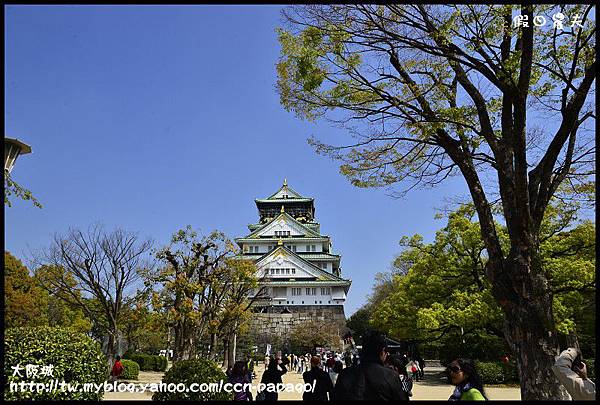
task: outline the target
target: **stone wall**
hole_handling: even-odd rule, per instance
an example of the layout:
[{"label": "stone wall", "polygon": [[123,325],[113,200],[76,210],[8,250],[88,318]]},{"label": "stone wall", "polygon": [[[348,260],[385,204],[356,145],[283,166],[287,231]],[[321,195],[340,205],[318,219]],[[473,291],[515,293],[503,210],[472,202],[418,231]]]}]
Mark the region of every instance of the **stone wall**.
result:
[{"label": "stone wall", "polygon": [[345,325],[346,321],[343,305],[293,305],[295,306],[281,307],[277,306],[265,307],[262,312],[254,312],[251,319],[249,335],[257,346],[259,351],[263,353],[266,343],[270,343],[274,346],[279,346],[283,345],[291,331],[298,325],[310,320],[320,322],[324,322],[333,323],[339,325],[340,338],[346,333],[347,329]]}]

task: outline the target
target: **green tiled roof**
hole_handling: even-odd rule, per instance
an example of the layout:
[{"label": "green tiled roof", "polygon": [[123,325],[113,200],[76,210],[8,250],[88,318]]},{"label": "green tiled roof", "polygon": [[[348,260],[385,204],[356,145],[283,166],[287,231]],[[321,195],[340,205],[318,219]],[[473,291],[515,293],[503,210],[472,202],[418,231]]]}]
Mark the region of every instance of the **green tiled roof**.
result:
[{"label": "green tiled roof", "polygon": [[255,202],[262,203],[284,203],[288,202],[290,203],[305,202],[312,202],[315,200],[312,198],[289,198],[285,199],[277,198],[270,198],[266,199],[255,199]]},{"label": "green tiled roof", "polygon": [[330,280],[317,280],[313,281],[265,281],[260,284],[275,286],[279,285],[280,286],[300,286],[298,285],[306,286],[310,285],[315,286],[321,286],[326,284],[336,286],[350,286],[352,282],[351,280],[336,281]]},{"label": "green tiled roof", "polygon": [[320,253],[296,252],[298,255],[307,260],[328,260],[339,261],[342,257],[339,255],[330,254],[326,253]]},{"label": "green tiled roof", "polygon": [[[319,237],[285,237],[280,239],[282,239],[284,243],[295,242],[309,242],[328,241],[331,239],[327,236],[323,236]],[[274,241],[275,243],[281,238],[275,237],[263,238],[257,237],[251,238],[245,237],[243,238],[235,238],[234,240],[237,242],[245,242],[268,241]]]},{"label": "green tiled roof", "polygon": [[[310,237],[319,237],[320,235],[316,232],[300,222],[284,211],[280,213],[277,217],[274,218],[266,224],[265,223],[264,227],[268,226],[276,221],[280,220],[280,218],[284,218],[299,226],[302,229],[306,230],[306,234]],[[263,228],[259,228],[254,231],[245,237],[247,238],[251,238],[257,234]],[[291,239],[290,237],[286,239]]]}]

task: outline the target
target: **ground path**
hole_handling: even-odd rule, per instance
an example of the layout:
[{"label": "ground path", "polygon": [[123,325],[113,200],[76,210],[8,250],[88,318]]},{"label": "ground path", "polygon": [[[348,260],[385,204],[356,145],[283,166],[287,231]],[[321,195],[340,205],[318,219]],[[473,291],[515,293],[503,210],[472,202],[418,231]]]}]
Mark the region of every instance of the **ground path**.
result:
[{"label": "ground path", "polygon": [[[439,367],[425,367],[425,379],[414,383],[412,400],[447,400],[452,393],[454,387],[448,384],[442,374],[445,368]],[[521,400],[519,387],[508,387],[486,386],[486,392],[490,400]],[[103,398],[105,400],[151,400],[152,392],[140,393],[134,393],[126,392],[120,393],[106,392]],[[163,373],[159,372],[148,372],[140,371],[138,380],[133,382],[140,384],[151,383],[158,383],[162,380]],[[290,383],[294,384],[303,383],[302,375],[292,370],[285,374],[282,378],[284,383]],[[301,400],[301,393],[291,392],[283,392],[279,394],[279,400]],[[257,376],[253,383],[258,384],[264,370],[264,364],[258,364],[255,369]],[[253,395],[256,399],[256,391],[253,389]]]}]

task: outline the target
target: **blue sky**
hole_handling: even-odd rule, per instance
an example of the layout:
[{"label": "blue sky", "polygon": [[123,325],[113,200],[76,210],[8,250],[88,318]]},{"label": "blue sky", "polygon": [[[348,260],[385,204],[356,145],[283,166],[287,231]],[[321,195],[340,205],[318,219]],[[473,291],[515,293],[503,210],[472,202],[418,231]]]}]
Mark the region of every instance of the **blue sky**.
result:
[{"label": "blue sky", "polygon": [[410,192],[405,199],[391,199],[383,189],[357,189],[338,173],[338,164],[316,154],[306,141],[307,137],[348,139],[343,131],[325,122],[314,124],[300,121],[281,107],[274,87],[279,49],[275,28],[281,24],[280,6],[9,6],[5,8],[5,136],[18,138],[31,145],[34,153],[19,158],[12,177],[31,190],[44,206],[41,210],[24,201],[14,201],[12,208],[5,208],[5,248],[23,260],[29,251],[48,246],[53,233],[102,221],[109,229],[119,226],[154,239],[159,246],[167,243],[172,233],[188,224],[206,233],[218,228],[232,238],[247,234],[247,224],[256,222],[258,216],[253,199],[267,197],[278,189],[286,177],[293,190],[316,199],[316,215],[323,233],[332,236],[334,252],[342,255],[342,275],[353,280],[346,306],[347,317],[364,303],[376,272],[386,270],[399,250],[400,236],[421,233],[428,241],[445,222],[433,219],[436,209],[445,205],[445,198],[467,193],[462,179],[455,178],[435,189]]}]

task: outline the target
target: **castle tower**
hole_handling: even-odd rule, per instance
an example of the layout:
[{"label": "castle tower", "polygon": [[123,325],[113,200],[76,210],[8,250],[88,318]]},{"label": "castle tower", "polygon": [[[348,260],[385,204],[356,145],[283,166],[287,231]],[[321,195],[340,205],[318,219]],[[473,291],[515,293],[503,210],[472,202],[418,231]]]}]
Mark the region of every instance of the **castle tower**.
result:
[{"label": "castle tower", "polygon": [[315,219],[314,198],[305,198],[288,186],[285,179],[282,187],[268,198],[255,200],[259,215],[258,223],[248,225],[250,233],[244,237],[235,239],[242,251],[241,257],[255,261],[263,290],[262,299],[255,302],[253,322],[259,334],[285,335],[297,324],[309,319],[320,321],[333,321],[339,323],[342,329],[345,321],[343,306],[352,280],[342,278],[340,264],[341,256],[333,253],[331,238],[320,233],[320,225]]}]

